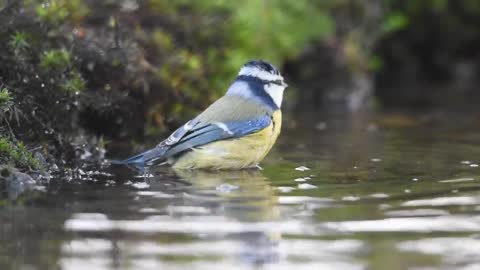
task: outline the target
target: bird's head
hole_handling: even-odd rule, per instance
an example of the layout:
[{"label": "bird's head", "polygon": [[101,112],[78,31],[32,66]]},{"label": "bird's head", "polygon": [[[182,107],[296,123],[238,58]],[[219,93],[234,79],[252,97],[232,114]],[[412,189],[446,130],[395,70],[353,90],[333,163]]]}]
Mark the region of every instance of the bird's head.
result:
[{"label": "bird's head", "polygon": [[252,60],[243,65],[238,74],[237,81],[243,82],[247,82],[249,86],[244,89],[234,84],[235,88],[228,91],[230,92],[234,92],[245,96],[251,94],[256,94],[251,92],[262,91],[268,95],[272,99],[276,106],[280,108],[282,102],[284,89],[288,86],[284,81],[284,79],[277,68],[273,65],[267,62],[260,60]]}]

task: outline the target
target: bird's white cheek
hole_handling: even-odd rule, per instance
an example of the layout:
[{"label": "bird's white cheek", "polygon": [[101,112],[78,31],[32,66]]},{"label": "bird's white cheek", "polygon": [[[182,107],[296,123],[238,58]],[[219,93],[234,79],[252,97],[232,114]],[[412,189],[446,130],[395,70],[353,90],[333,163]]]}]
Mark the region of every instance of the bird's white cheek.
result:
[{"label": "bird's white cheek", "polygon": [[265,90],[272,98],[276,105],[280,108],[282,103],[283,97],[283,93],[286,87],[275,84],[267,84],[269,85],[265,85]]}]

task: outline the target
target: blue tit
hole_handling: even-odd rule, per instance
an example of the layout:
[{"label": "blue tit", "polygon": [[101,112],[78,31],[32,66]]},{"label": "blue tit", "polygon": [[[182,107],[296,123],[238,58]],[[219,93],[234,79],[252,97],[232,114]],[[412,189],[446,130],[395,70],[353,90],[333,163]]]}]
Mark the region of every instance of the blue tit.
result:
[{"label": "blue tit", "polygon": [[281,128],[281,107],[284,91],[287,86],[278,69],[273,65],[263,61],[256,60],[248,62],[242,66],[238,75],[229,87],[225,95],[212,104],[203,112],[176,130],[165,140],[152,149],[124,160],[120,163],[138,166],[149,166],[161,163],[171,164],[174,169],[238,169],[256,167],[268,153],[279,136]]}]

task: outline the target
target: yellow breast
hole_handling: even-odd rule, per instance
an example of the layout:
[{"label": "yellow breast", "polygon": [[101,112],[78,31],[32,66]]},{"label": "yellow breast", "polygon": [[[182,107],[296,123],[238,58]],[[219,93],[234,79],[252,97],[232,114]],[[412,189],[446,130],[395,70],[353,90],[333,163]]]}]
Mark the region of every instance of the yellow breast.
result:
[{"label": "yellow breast", "polygon": [[267,127],[258,132],[240,138],[218,141],[209,144],[194,148],[189,152],[182,155],[177,159],[172,161],[175,169],[238,169],[254,167],[268,154],[280,134],[282,117],[279,109],[272,114],[272,123]]}]

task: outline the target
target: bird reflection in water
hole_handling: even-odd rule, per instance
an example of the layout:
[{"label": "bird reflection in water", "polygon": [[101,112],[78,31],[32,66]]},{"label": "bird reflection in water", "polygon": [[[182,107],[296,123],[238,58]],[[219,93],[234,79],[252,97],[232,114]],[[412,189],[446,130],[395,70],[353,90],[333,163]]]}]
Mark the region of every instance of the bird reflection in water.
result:
[{"label": "bird reflection in water", "polygon": [[[247,224],[252,225],[258,223],[271,222],[279,220],[278,198],[273,188],[269,183],[269,179],[259,170],[221,171],[196,171],[179,170],[175,173],[182,180],[192,184],[187,193],[187,197],[193,200],[195,204],[199,204],[212,210],[212,215],[220,215],[229,220],[237,222],[239,226]],[[276,262],[280,259],[278,250],[281,234],[272,230],[263,230],[264,227],[246,226],[244,230],[235,231],[226,235],[226,239],[237,241],[242,245],[235,257],[244,263],[258,265]]]}]

